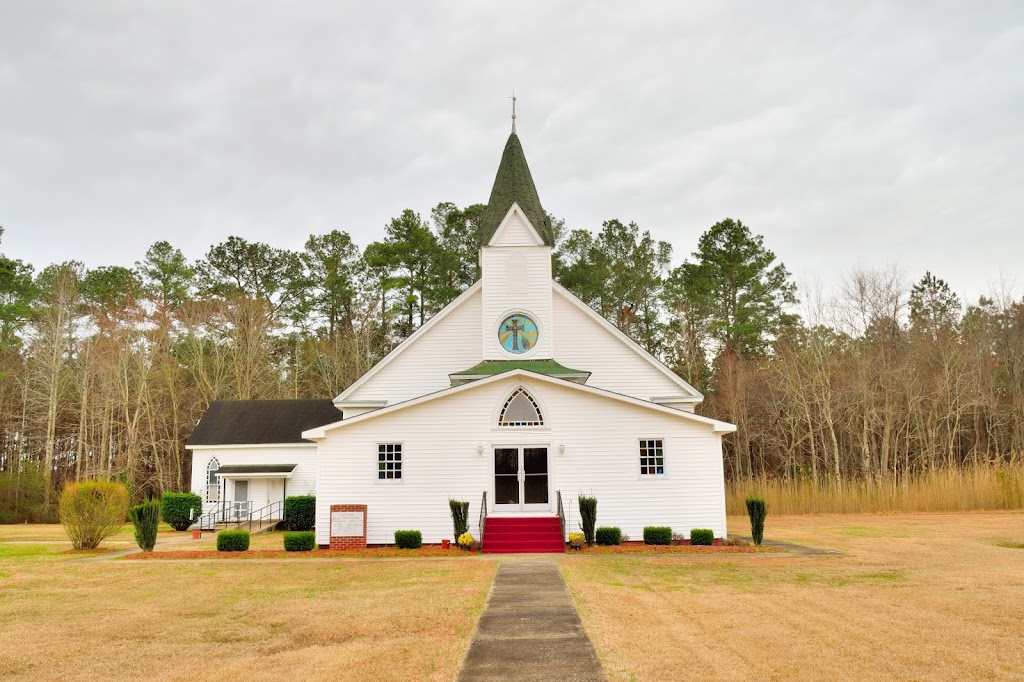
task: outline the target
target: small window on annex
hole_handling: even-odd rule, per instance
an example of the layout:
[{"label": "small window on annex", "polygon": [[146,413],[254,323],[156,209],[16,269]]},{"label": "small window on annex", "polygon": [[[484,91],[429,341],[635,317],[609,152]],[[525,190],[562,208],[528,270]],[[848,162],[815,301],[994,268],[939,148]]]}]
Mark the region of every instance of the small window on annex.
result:
[{"label": "small window on annex", "polygon": [[664,475],[664,448],[662,439],[643,439],[639,441],[640,445],[640,467],[641,475]]},{"label": "small window on annex", "polygon": [[402,478],[402,444],[398,443],[380,443],[378,446],[378,480],[397,480]]},{"label": "small window on annex", "polygon": [[215,502],[219,500],[219,482],[215,473],[220,467],[218,460],[213,458],[208,462],[207,473],[206,502]]},{"label": "small window on annex", "polygon": [[528,394],[524,388],[520,387],[511,394],[502,406],[498,421],[498,426],[540,426],[544,424],[542,413],[536,401]]}]

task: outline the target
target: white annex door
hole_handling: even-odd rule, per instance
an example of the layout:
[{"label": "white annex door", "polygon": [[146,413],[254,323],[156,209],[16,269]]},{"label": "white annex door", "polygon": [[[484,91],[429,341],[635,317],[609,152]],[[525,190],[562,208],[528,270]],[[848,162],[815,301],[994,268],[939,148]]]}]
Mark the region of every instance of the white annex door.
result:
[{"label": "white annex door", "polygon": [[493,448],[494,466],[494,511],[499,512],[551,511],[548,468],[548,448],[537,446],[518,446],[516,447],[497,447]]}]

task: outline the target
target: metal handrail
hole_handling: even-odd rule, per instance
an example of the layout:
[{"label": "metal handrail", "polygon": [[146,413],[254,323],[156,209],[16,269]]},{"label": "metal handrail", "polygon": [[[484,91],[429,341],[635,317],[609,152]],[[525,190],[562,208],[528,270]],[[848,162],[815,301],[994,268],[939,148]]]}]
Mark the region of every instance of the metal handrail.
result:
[{"label": "metal handrail", "polygon": [[273,512],[276,510],[282,514],[275,519],[279,521],[283,519],[283,501],[278,501],[270,504],[259,510],[248,512],[248,529],[251,533],[254,520],[254,515],[258,515],[255,520],[259,525],[257,530],[262,530],[264,519],[269,522],[274,520]]},{"label": "metal handrail", "polygon": [[[200,516],[197,523],[200,530],[216,530],[217,523],[235,523],[239,526],[246,525],[251,532],[254,523],[257,523],[257,530],[263,529],[264,521],[269,522],[275,520],[283,520],[283,501],[276,501],[258,510],[240,513],[238,503],[222,500],[217,507],[205,514]],[[276,511],[278,516],[273,516]]]},{"label": "metal handrail", "polygon": [[566,520],[561,493],[560,491],[556,491],[557,501],[557,510],[560,521],[563,543],[566,541]]},{"label": "metal handrail", "polygon": [[487,515],[487,490],[483,492],[480,512],[478,522],[480,536],[479,540],[482,546],[484,535],[484,531]]}]

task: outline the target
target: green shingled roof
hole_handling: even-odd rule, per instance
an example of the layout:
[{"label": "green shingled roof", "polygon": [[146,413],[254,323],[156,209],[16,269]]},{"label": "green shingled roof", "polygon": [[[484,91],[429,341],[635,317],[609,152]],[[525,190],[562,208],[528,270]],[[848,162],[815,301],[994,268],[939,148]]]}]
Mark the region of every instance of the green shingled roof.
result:
[{"label": "green shingled roof", "polygon": [[535,229],[547,245],[554,246],[553,231],[546,213],[542,207],[520,142],[516,133],[512,132],[507,141],[491,192],[486,211],[482,219],[479,236],[481,244],[488,244],[514,202],[517,203]]},{"label": "green shingled roof", "polygon": [[584,381],[589,377],[590,373],[565,367],[554,360],[489,360],[480,363],[466,370],[452,373],[450,377],[467,379],[484,377],[518,369],[529,371],[550,376],[582,379]]}]

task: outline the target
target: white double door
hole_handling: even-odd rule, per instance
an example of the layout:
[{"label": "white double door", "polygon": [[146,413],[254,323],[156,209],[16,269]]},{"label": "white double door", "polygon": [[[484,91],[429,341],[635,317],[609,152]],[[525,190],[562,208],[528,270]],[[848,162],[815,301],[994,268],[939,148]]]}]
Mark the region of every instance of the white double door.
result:
[{"label": "white double door", "polygon": [[495,446],[493,450],[494,494],[494,511],[551,511],[551,501],[549,469],[549,449],[545,446]]}]

